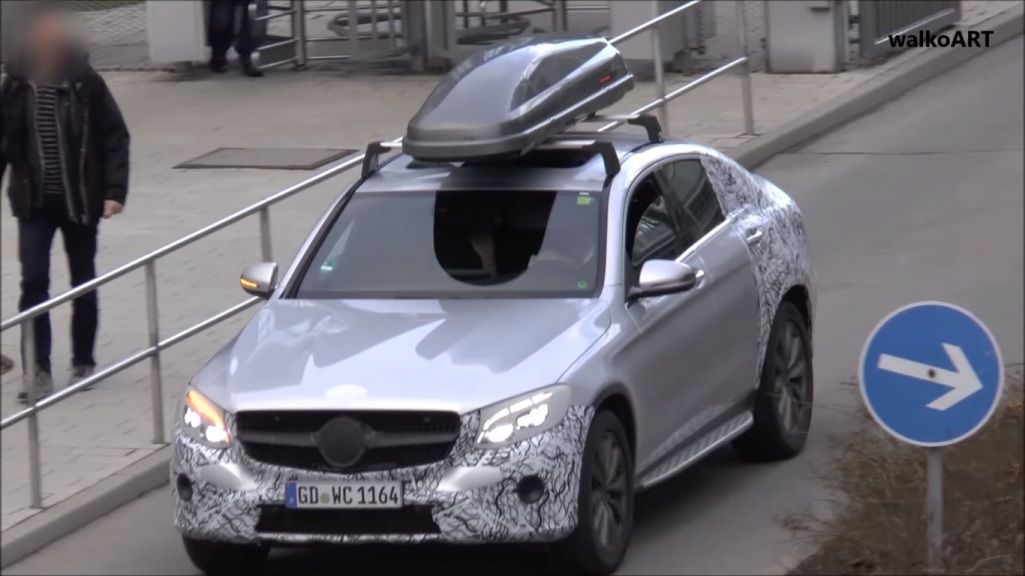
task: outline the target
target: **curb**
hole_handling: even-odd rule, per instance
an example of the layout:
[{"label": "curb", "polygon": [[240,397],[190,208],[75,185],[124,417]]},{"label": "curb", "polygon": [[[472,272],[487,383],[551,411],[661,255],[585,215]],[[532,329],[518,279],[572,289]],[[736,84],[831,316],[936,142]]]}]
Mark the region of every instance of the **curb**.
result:
[{"label": "curb", "polygon": [[[753,169],[777,155],[797,147],[825,133],[872,111],[882,104],[925,82],[970,60],[1023,33],[1025,29],[1025,12],[1021,5],[969,28],[973,30],[990,30],[994,31],[989,47],[981,49],[926,48],[921,53],[867,81],[850,92],[792,121],[758,136],[730,151],[729,155],[746,168]],[[956,26],[953,30],[966,30]]]},{"label": "curb", "polygon": [[[759,136],[731,151],[730,156],[749,169],[756,167],[774,156],[792,149],[869,112],[918,85],[964,63],[1025,32],[1025,13],[1021,6],[979,24],[971,28],[994,30],[989,48],[973,50],[955,50],[940,48],[925,49],[922,53],[866,82],[850,92],[810,113]],[[169,482],[171,447],[163,447],[114,475],[10,528],[0,536],[0,568],[5,568],[31,555],[35,552]]]},{"label": "curb", "polygon": [[0,536],[0,568],[5,568],[31,555],[46,546],[58,540],[169,482],[171,447],[165,446],[111,476],[63,501],[58,503],[11,527]]}]

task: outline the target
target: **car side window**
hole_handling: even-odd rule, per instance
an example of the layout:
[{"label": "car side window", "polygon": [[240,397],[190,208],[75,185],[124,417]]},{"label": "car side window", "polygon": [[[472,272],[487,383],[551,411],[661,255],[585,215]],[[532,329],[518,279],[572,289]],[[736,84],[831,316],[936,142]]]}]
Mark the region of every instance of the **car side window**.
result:
[{"label": "car side window", "polygon": [[656,172],[672,198],[674,214],[680,223],[683,248],[685,250],[697,242],[725,220],[724,215],[713,187],[699,160],[695,159],[688,159],[668,163]]},{"label": "car side window", "polygon": [[640,183],[632,193],[627,207],[626,224],[626,252],[635,274],[648,259],[675,259],[680,251],[680,239],[677,228],[669,211],[669,204],[664,197],[661,189],[652,177],[648,177]]}]

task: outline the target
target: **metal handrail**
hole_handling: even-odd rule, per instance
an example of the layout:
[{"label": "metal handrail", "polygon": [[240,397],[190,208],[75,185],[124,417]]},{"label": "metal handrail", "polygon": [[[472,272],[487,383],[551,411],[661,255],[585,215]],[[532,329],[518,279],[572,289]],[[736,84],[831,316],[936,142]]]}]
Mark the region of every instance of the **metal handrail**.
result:
[{"label": "metal handrail", "polygon": [[35,364],[34,319],[56,307],[140,268],[145,268],[145,284],[150,347],[98,372],[36,403],[31,385],[27,391],[28,407],[0,421],[0,431],[22,420],[28,419],[29,446],[30,504],[32,508],[42,508],[41,466],[38,413],[89,386],[147,359],[151,362],[151,394],[154,444],[164,444],[163,393],[160,354],[162,350],[237,314],[255,304],[260,299],[251,298],[165,340],[160,340],[158,316],[155,261],[161,257],[174,252],[249,216],[259,213],[262,257],[271,261],[271,253],[269,207],[300,192],[327,180],[360,164],[365,154],[360,153],[342,163],[164,246],[0,323],[0,333],[18,325],[22,326],[23,359],[27,358],[26,375],[30,384],[35,381],[37,368]]},{"label": "metal handrail", "polygon": [[[747,62],[747,59],[742,57],[734,60],[678,88],[656,100],[630,113],[631,116],[646,113],[658,107],[661,107],[681,95],[694,89],[738,66]],[[597,131],[601,133],[611,130],[624,124],[627,120],[617,120],[599,128]]]},{"label": "metal handrail", "polygon": [[[634,37],[660,24],[673,16],[683,13],[686,10],[700,3],[703,0],[692,0],[692,1],[670,10],[623,33],[610,39],[610,43],[616,44]],[[657,8],[657,0],[651,3]]]},{"label": "metal handrail", "polygon": [[[47,301],[18,314],[0,323],[0,333],[51,310],[57,306],[87,293],[111,281],[137,269],[157,259],[187,246],[234,223],[259,212],[265,212],[270,206],[324,181],[359,164],[362,160],[363,154],[359,154],[342,163],[234,213],[216,222],[166,245]],[[261,220],[261,229],[264,224]]]},{"label": "metal handrail", "polygon": [[[160,352],[234,316],[258,303],[260,298],[252,297],[168,338],[161,339],[159,330],[156,273],[155,261],[254,214],[259,214],[262,257],[267,261],[272,260],[269,207],[361,164],[366,153],[359,153],[343,162],[102,275],[1,322],[0,333],[18,325],[22,326],[23,358],[29,358],[27,373],[30,383],[35,379],[34,319],[58,306],[94,290],[140,268],[144,268],[150,346],[38,402],[28,393],[28,407],[0,421],[0,431],[28,419],[29,436],[30,498],[32,508],[42,508],[41,468],[38,414],[43,410],[59,403],[78,392],[147,359],[151,362],[151,386],[154,444],[164,444],[162,371],[160,364]],[[659,107],[662,114],[667,103],[734,68],[744,65],[742,80],[746,134],[753,133],[749,71],[742,0],[737,0],[738,20],[741,25],[741,45],[744,55],[666,94],[663,77],[656,73],[659,98],[632,113],[637,115]],[[650,30],[657,37],[655,26],[697,4],[702,0],[693,0],[609,40],[614,45]],[[661,69],[661,51],[655,45],[654,56],[657,71]],[[599,132],[612,130],[624,122],[616,121],[602,127]],[[657,10],[657,0],[652,0],[653,10]]]}]

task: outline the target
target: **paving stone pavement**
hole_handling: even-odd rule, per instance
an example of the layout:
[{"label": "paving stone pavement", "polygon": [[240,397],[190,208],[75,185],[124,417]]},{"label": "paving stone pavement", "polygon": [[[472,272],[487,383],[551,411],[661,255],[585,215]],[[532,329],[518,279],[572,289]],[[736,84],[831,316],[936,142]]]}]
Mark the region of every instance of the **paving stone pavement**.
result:
[{"label": "paving stone pavement", "polygon": [[[275,72],[258,81],[236,76],[179,76],[158,72],[118,72],[105,75],[124,112],[133,136],[131,190],[124,214],[101,224],[99,271],[110,270],[314,174],[300,171],[238,170],[174,170],[172,166],[220,147],[313,147],[362,149],[370,140],[397,137],[437,80],[433,77],[349,76],[337,73]],[[41,414],[44,506],[54,505],[155,451],[148,361],[102,382],[96,389],[74,396]],[[245,264],[260,260],[258,221],[252,217],[158,261],[157,268],[161,334],[166,338],[244,299],[236,279]],[[906,53],[877,67],[830,75],[752,75],[756,132],[763,133],[842,95],[912,56]],[[751,138],[743,135],[738,78],[720,77],[671,103],[669,134],[730,150]],[[98,361],[111,364],[145,347],[148,336],[141,269],[100,289],[101,325]],[[166,435],[183,389],[192,374],[251,317],[251,311],[187,340],[163,354],[163,430]],[[277,261],[286,264],[326,206],[356,175],[354,171],[317,186],[277,205],[272,211],[273,248]],[[29,508],[27,442],[27,427],[22,422],[1,433],[2,531],[38,512]],[[6,200],[0,209],[0,315],[7,319],[16,313],[19,277],[16,230]],[[54,370],[69,362],[68,306],[54,311]],[[20,409],[14,398],[20,386],[19,367],[0,381],[0,409],[5,417]],[[967,2],[966,23],[974,24],[1013,7],[1019,2]],[[651,84],[641,84],[611,112],[629,112],[650,100],[655,91]],[[66,290],[69,283],[60,245],[55,245],[51,296]],[[0,352],[18,359],[18,329],[2,334]],[[67,384],[65,374],[56,373],[58,387]],[[687,79],[670,75],[669,81],[681,83]]]}]

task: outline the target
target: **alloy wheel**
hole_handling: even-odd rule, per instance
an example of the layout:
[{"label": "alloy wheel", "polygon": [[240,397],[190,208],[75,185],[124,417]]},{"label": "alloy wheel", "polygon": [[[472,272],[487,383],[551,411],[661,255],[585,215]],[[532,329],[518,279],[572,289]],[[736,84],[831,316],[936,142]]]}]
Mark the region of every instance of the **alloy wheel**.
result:
[{"label": "alloy wheel", "polygon": [[804,344],[799,328],[792,322],[787,322],[777,340],[775,354],[775,377],[777,400],[777,408],[781,423],[787,432],[793,434],[802,433],[807,411],[810,407],[808,401],[808,361]]},{"label": "alloy wheel", "polygon": [[611,432],[606,432],[597,448],[591,471],[591,510],[592,526],[596,542],[608,551],[616,550],[620,546],[628,511],[626,507],[630,505],[627,497],[628,487],[625,451],[618,437]]}]

